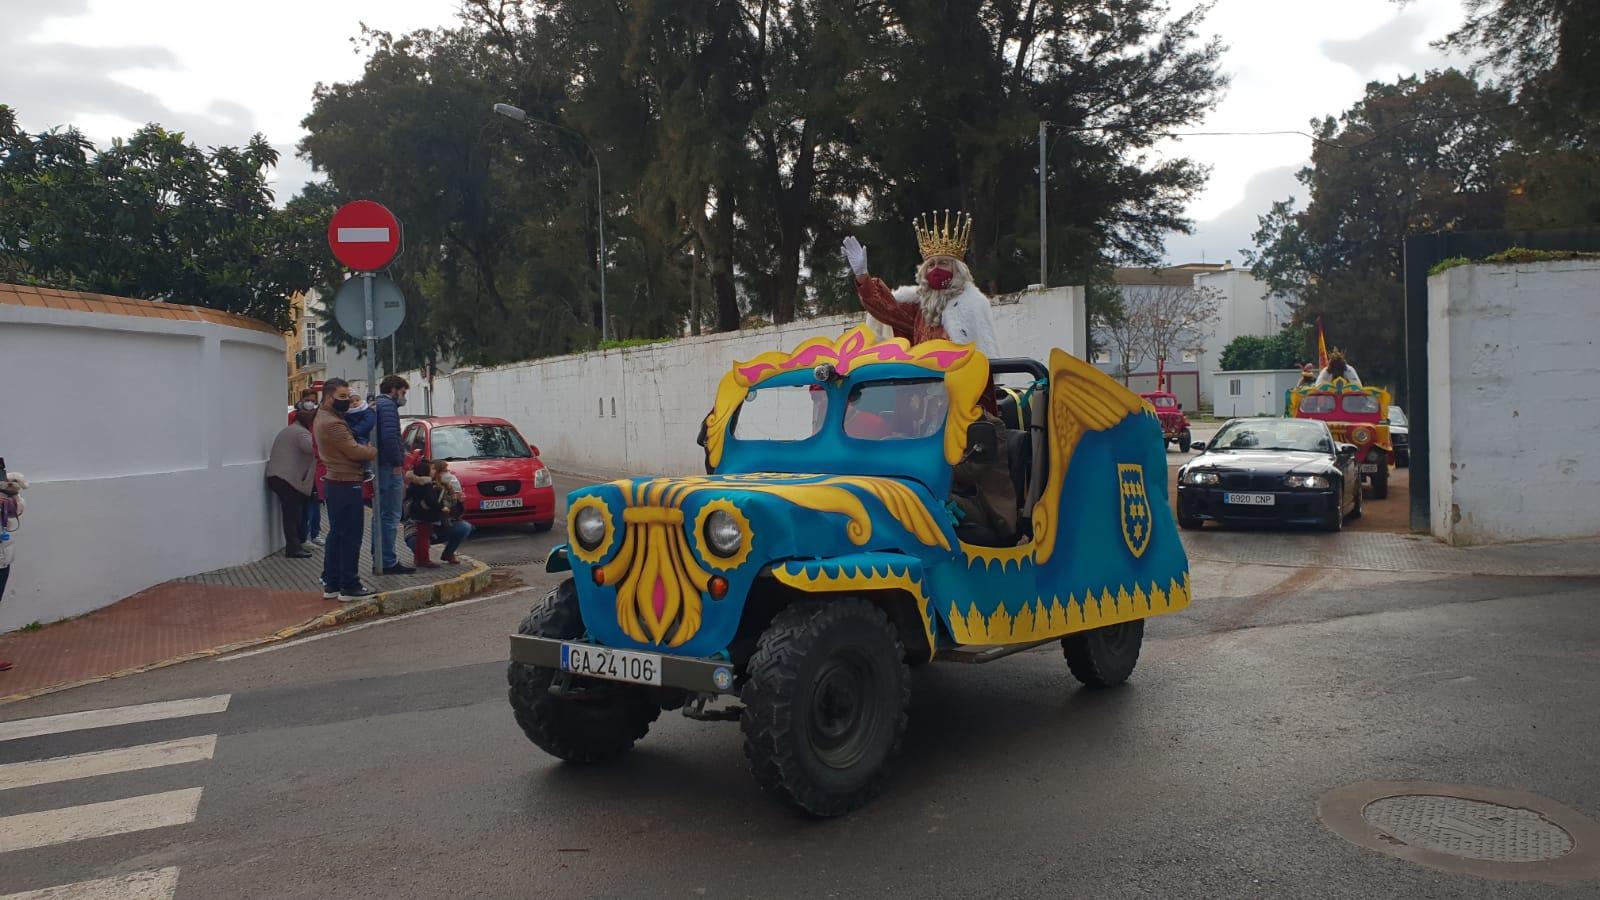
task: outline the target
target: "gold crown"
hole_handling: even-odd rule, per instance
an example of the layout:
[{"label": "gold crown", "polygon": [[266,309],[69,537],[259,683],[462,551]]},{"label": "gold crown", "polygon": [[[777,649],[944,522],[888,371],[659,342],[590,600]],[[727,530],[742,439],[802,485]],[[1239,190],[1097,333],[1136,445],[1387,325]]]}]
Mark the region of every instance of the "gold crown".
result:
[{"label": "gold crown", "polygon": [[934,256],[948,256],[963,259],[970,243],[972,224],[971,215],[958,212],[952,215],[950,210],[944,210],[942,218],[937,211],[926,214],[913,222],[919,248],[924,260]]}]

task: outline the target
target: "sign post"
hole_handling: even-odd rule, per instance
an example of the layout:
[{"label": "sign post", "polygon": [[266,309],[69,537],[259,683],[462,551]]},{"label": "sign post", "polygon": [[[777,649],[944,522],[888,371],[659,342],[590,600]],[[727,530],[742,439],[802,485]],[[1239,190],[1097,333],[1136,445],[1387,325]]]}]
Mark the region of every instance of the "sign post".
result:
[{"label": "sign post", "polygon": [[[358,200],[342,206],[330,220],[328,235],[330,249],[340,262],[359,272],[362,288],[362,334],[365,340],[368,390],[376,397],[376,366],[377,340],[392,333],[404,315],[403,301],[386,334],[378,335],[376,324],[379,319],[374,307],[374,271],[388,265],[400,251],[401,225],[390,211],[374,201]],[[372,574],[383,574],[382,558],[381,521],[383,472],[381,465],[374,465],[371,536]],[[335,302],[336,315],[347,332],[353,332],[346,324],[349,316],[338,316],[339,298],[347,293],[342,287]],[[392,288],[394,284],[385,277],[385,282]]]}]

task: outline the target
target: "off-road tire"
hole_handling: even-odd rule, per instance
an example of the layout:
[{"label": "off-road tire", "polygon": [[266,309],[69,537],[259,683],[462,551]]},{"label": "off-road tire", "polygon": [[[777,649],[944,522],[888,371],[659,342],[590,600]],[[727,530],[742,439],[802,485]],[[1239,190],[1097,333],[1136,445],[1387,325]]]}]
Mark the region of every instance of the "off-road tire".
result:
[{"label": "off-road tire", "polygon": [[1373,490],[1374,499],[1387,499],[1389,491],[1388,487],[1389,477],[1387,471],[1376,473],[1371,476],[1371,483]]},{"label": "off-road tire", "polygon": [[1067,635],[1061,641],[1064,657],[1073,676],[1087,688],[1098,689],[1114,687],[1126,681],[1136,666],[1142,644],[1144,620],[1139,619]]},{"label": "off-road tire", "polygon": [[[624,755],[646,732],[660,714],[660,707],[646,689],[624,684],[613,684],[587,679],[574,679],[601,694],[580,699],[556,696],[548,692],[557,670],[511,662],[508,667],[509,699],[515,718],[529,740],[548,753],[571,763],[596,763]],[[575,586],[570,577],[533,606],[518,628],[519,634],[562,639],[577,639],[584,633]]]},{"label": "off-road tire", "polygon": [[[797,602],[780,611],[759,639],[742,692],[744,749],[758,784],[784,802],[817,817],[840,816],[861,807],[880,792],[888,762],[898,751],[907,720],[910,684],[904,649],[896,630],[882,610],[864,600],[850,597],[824,597]],[[857,686],[858,701],[842,704],[850,710],[842,737],[832,736],[840,695]]]},{"label": "off-road tire", "polygon": [[1190,452],[1192,443],[1192,436],[1190,431],[1186,429],[1178,438],[1178,445],[1181,452],[1186,453]]}]

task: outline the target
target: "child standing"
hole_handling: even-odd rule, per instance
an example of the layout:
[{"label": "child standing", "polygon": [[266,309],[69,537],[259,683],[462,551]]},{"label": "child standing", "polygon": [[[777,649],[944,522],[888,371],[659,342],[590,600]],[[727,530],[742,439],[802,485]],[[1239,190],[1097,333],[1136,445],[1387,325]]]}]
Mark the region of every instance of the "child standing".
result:
[{"label": "child standing", "polygon": [[[20,473],[7,473],[0,482],[0,601],[3,597],[15,552],[16,534],[20,527],[20,519],[25,509],[25,503],[19,493],[27,487],[27,483]],[[0,672],[13,669],[13,663],[0,659]]]}]

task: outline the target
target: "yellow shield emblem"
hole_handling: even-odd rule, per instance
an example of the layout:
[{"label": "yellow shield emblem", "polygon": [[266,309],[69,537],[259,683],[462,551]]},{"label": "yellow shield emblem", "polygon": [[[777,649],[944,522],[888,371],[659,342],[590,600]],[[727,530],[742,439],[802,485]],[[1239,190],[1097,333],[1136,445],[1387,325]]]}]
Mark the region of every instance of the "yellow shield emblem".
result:
[{"label": "yellow shield emblem", "polygon": [[1137,464],[1118,463],[1120,516],[1123,538],[1128,549],[1136,559],[1142,556],[1150,543],[1153,519],[1146,490],[1143,467]]}]

